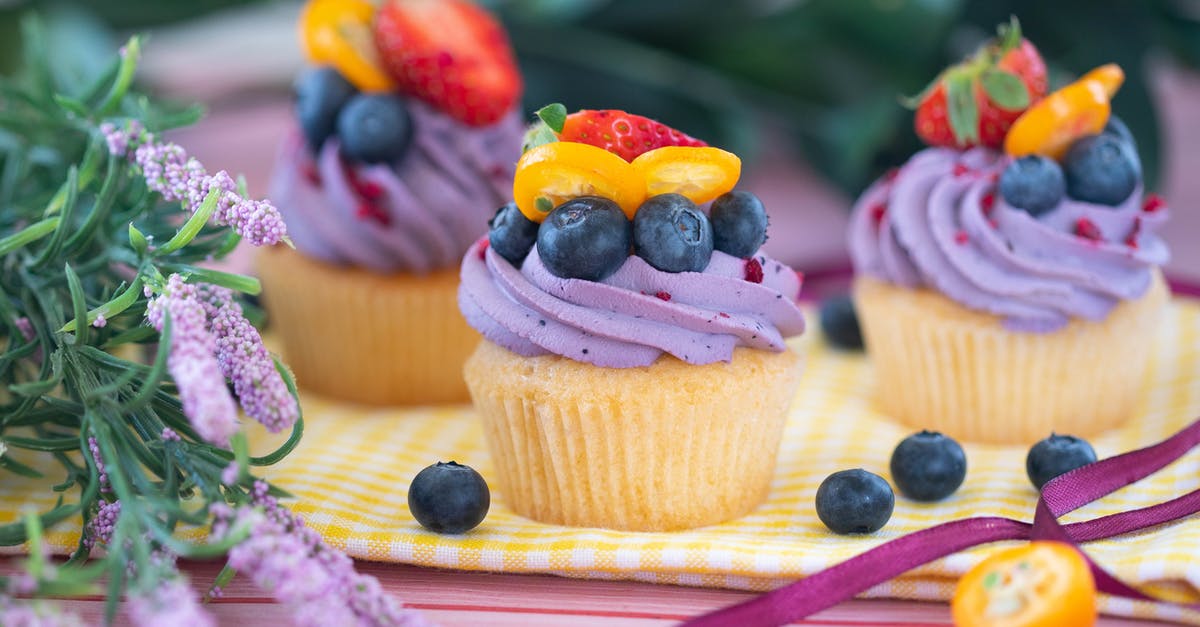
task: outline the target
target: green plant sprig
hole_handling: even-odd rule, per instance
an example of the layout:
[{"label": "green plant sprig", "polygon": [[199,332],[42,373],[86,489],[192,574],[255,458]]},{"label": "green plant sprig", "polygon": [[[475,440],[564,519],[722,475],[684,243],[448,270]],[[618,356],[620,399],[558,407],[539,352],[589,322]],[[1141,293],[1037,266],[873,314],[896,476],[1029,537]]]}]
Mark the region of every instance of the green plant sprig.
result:
[{"label": "green plant sprig", "polygon": [[[227,533],[216,543],[185,543],[174,535],[180,525],[208,526],[212,504],[246,504],[255,479],[251,469],[276,463],[297,446],[303,430],[303,419],[297,420],[287,441],[266,456],[250,456],[243,433],[234,437],[232,450],[204,442],[190,423],[166,367],[173,336],[169,316],[158,333],[144,322],[151,295],[161,291],[169,274],[254,295],[261,289],[256,279],[201,267],[201,263],[226,256],[241,240],[235,232],[209,224],[218,199],[214,191],[191,217],[149,190],[134,164],[107,151],[101,124],[138,120],[152,133],[196,121],[197,109],[166,109],[131,88],[141,42],[133,37],[118,60],[92,84],[81,88],[57,82],[37,23],[24,23],[26,73],[14,79],[0,78],[0,444],[0,471],[43,482],[60,495],[57,506],[0,528],[0,545],[31,544],[27,570],[37,581],[36,595],[94,593],[100,576],[108,576],[109,620],[123,592],[154,585],[158,576],[150,555],[157,550],[184,557],[222,556],[244,533]],[[43,531],[75,516],[86,528],[74,553],[62,568],[45,569]],[[92,561],[88,522],[102,505],[120,500],[121,514],[103,557]],[[57,472],[44,471],[45,464],[27,463],[29,456],[47,456],[58,462]],[[275,362],[294,399],[297,391],[286,369]]]}]

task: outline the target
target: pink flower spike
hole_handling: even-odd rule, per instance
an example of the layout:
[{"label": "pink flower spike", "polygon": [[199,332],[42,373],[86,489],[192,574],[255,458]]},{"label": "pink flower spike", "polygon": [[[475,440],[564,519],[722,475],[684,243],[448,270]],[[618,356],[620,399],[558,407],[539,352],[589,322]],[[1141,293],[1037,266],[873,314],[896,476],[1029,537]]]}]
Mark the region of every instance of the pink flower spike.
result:
[{"label": "pink flower spike", "polygon": [[127,609],[131,623],[137,627],[156,627],[166,625],[182,627],[216,627],[216,622],[213,616],[200,605],[198,596],[185,579],[181,577],[176,577],[163,582],[152,590],[132,596],[128,601]]},{"label": "pink flower spike", "polygon": [[236,182],[224,170],[210,176],[200,161],[190,157],[182,147],[170,142],[161,142],[132,120],[122,129],[111,123],[105,123],[100,126],[111,154],[131,161],[140,169],[149,189],[160,194],[166,201],[180,201],[191,214],[196,212],[209,192],[214,189],[222,191],[212,218],[213,224],[229,226],[254,246],[273,245],[286,240],[286,227],[280,213],[271,203],[244,198],[239,194]]},{"label": "pink flower spike", "polygon": [[230,517],[235,516],[241,523],[251,525],[250,537],[229,551],[228,562],[231,567],[248,576],[257,587],[269,593],[279,602],[293,609],[293,621],[303,627],[333,625],[427,627],[431,624],[420,614],[403,608],[385,592],[374,577],[357,573],[352,560],[344,554],[325,545],[317,533],[305,526],[302,519],[278,504],[277,499],[269,495],[267,483],[258,480],[251,491],[251,507],[244,506],[235,512],[215,512],[214,536],[218,539],[231,527]]},{"label": "pink flower spike", "polygon": [[216,340],[208,330],[204,306],[199,300],[196,286],[185,284],[181,275],[173,274],[169,278],[163,293],[151,301],[147,310],[147,319],[155,329],[161,331],[167,312],[172,320],[171,343],[167,366],[179,389],[183,409],[201,437],[214,444],[227,446],[230,438],[238,429],[237,410],[227,388],[216,356]]},{"label": "pink flower spike", "polygon": [[244,316],[241,307],[234,299],[233,292],[225,288],[206,286],[202,293],[211,333],[216,339],[216,355],[223,375],[231,381],[242,408],[249,417],[261,423],[271,432],[278,432],[291,426],[299,415],[299,408],[275,366],[274,360],[265,347],[260,334]]}]

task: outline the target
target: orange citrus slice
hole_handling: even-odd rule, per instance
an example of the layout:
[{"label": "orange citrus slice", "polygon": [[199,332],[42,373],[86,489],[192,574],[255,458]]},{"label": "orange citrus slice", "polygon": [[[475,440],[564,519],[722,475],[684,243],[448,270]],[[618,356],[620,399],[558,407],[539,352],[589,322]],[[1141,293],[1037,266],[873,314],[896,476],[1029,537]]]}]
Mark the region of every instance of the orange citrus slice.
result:
[{"label": "orange citrus slice", "polygon": [[645,179],[647,196],[669,193],[678,193],[699,204],[710,201],[733,189],[740,177],[741,162],[737,155],[714,147],[665,146],[643,153],[630,163]]},{"label": "orange citrus slice", "polygon": [[307,57],[315,64],[332,66],[359,90],[372,92],[392,90],[393,82],[383,70],[375,44],[371,26],[375,11],[374,5],[367,0],[312,0],[303,8],[299,21],[300,39]]},{"label": "orange citrus slice", "polygon": [[1099,82],[1104,86],[1107,93],[1110,98],[1114,96],[1124,82],[1125,75],[1122,69],[1119,65],[1110,63],[1096,68],[1084,75],[1080,80],[1093,80]]},{"label": "orange citrus slice", "polygon": [[1110,97],[1120,86],[1124,75],[1118,66],[1110,64],[1093,70],[1079,80],[1051,93],[1028,109],[1014,122],[1005,139],[1004,151],[1015,157],[1037,154],[1060,159],[1077,139],[1101,132],[1111,113]]},{"label": "orange citrus slice", "polygon": [[526,151],[518,161],[513,184],[513,197],[522,213],[532,221],[541,223],[552,209],[568,199],[591,195],[607,198],[617,203],[631,220],[646,196],[646,185],[644,179],[632,165],[620,157],[601,148],[587,144],[560,141],[544,144]]},{"label": "orange citrus slice", "polygon": [[1020,546],[997,551],[966,573],[959,581],[951,604],[954,625],[961,627],[1087,627],[1095,623],[1097,615],[1095,584],[1088,564],[1074,548],[1058,542],[1037,541]]}]

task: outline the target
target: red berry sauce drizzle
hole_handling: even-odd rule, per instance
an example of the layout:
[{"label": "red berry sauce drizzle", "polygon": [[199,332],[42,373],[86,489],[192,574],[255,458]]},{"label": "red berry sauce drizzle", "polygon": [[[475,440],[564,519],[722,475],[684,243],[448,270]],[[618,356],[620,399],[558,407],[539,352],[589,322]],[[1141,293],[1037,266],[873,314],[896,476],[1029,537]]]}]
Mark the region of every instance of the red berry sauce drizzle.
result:
[{"label": "red berry sauce drizzle", "polygon": [[391,217],[382,204],[384,193],[382,187],[374,182],[361,179],[353,166],[342,161],[342,167],[351,190],[357,196],[358,202],[355,212],[356,217],[363,220],[371,220],[384,227],[391,226]]},{"label": "red berry sauce drizzle", "polygon": [[1141,232],[1142,224],[1141,216],[1135,218],[1134,224],[1131,231],[1125,240],[1126,245],[1133,249],[1137,249],[1139,245],[1138,240]]},{"label": "red berry sauce drizzle", "polygon": [[1087,218],[1080,218],[1076,221],[1074,231],[1077,236],[1094,242],[1098,242],[1104,240],[1104,235],[1096,224]]},{"label": "red berry sauce drizzle", "polygon": [[872,206],[870,210],[872,218],[876,227],[879,227],[882,223],[886,215],[887,207],[884,203],[879,203]]},{"label": "red berry sauce drizzle", "polygon": [[745,261],[744,272],[744,280],[754,283],[762,283],[764,278],[763,268],[760,261],[756,258],[751,257]]},{"label": "red berry sauce drizzle", "polygon": [[1151,193],[1145,199],[1143,206],[1143,212],[1148,213],[1154,213],[1166,206],[1165,200],[1159,195]]},{"label": "red berry sauce drizzle", "polygon": [[1181,609],[1200,610],[1200,603],[1177,603],[1153,597],[1121,581],[1087,556],[1078,544],[1144,531],[1200,512],[1200,489],[1152,506],[1068,524],[1059,523],[1058,518],[1150,476],[1200,446],[1200,419],[1158,444],[1089,464],[1053,479],[1042,488],[1032,523],[995,516],[966,518],[933,526],[889,541],[848,560],[756,598],[688,621],[684,627],[715,627],[734,624],[743,627],[767,627],[799,621],[920,566],[970,547],[1006,540],[1048,540],[1064,542],[1076,547],[1089,563],[1098,591],[1109,595],[1154,603],[1168,616]]},{"label": "red berry sauce drizzle", "polygon": [[300,170],[301,174],[309,183],[318,188],[322,187],[323,183],[318,170],[314,161],[310,159],[306,159],[301,163]]}]

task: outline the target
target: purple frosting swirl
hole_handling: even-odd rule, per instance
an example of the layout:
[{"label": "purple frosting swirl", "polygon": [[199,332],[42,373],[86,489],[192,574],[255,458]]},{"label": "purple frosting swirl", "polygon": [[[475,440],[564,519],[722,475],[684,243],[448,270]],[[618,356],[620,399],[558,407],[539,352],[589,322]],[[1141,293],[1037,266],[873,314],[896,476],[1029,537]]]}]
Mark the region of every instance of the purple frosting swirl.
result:
[{"label": "purple frosting swirl", "polygon": [[[1155,232],[1168,217],[1166,207],[1143,211],[1141,187],[1116,208],[1064,198],[1057,207],[1038,217],[1006,204],[996,188],[996,181],[1011,159],[984,147],[961,151],[931,147],[916,154],[893,176],[882,178],[866,190],[855,204],[849,232],[849,247],[856,271],[905,287],[928,287],[969,308],[1002,316],[1005,327],[1015,331],[1048,332],[1064,327],[1071,318],[1102,320],[1122,300],[1136,299],[1148,290],[1154,269],[1169,260],[1167,246]],[[1099,240],[1076,234],[1099,231]]]},{"label": "purple frosting swirl", "polygon": [[[314,160],[297,129],[284,142],[270,186],[270,196],[279,207],[296,248],[307,255],[338,265],[353,265],[384,273],[401,271],[419,274],[454,266],[478,236],[497,207],[511,199],[511,184],[524,132],[519,114],[515,111],[496,124],[483,128],[467,127],[421,103],[409,101],[414,135],[409,149],[397,164],[354,164],[342,161],[336,136],[327,140]],[[362,215],[363,186],[374,188],[373,215]]]},{"label": "purple frosting swirl", "polygon": [[631,255],[616,273],[600,282],[555,277],[543,265],[534,247],[519,270],[489,247],[483,255],[485,241],[465,255],[462,263],[459,305],[469,324],[491,341],[523,356],[553,354],[607,368],[649,366],[664,352],[693,365],[731,360],[735,346],[782,352],[786,347],[784,339],[804,332],[804,318],[796,303],[802,280],[792,269],[759,253],[753,258],[762,266],[763,282],[758,284],[744,279],[748,261],[716,251],[704,272],[669,273],[655,269],[639,257]]}]

